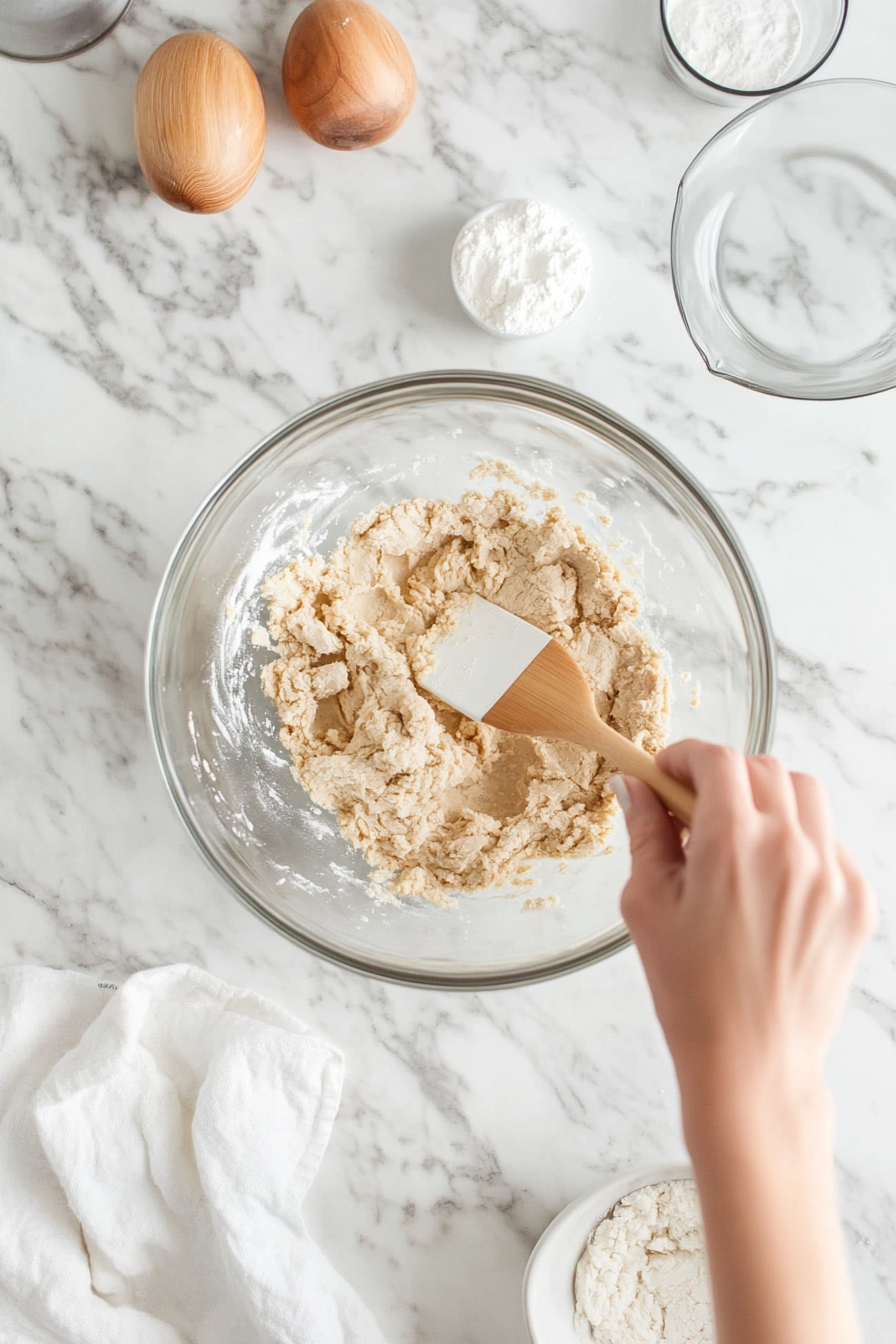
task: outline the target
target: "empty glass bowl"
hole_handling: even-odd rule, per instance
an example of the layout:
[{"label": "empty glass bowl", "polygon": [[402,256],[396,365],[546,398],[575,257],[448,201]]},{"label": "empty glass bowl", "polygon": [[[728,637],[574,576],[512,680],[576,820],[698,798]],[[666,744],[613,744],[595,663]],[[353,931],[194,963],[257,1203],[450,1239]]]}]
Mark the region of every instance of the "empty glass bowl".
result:
[{"label": "empty glass bowl", "polygon": [[766,80],[763,87],[748,87],[742,84],[718,82],[711,70],[701,70],[688,57],[687,47],[682,51],[682,18],[691,0],[660,0],[661,42],[665,63],[676,80],[690,92],[708,101],[724,105],[743,105],[744,101],[794,87],[816,73],[827,60],[838,44],[847,16],[848,0],[781,0],[782,7],[786,5],[799,17],[799,29],[791,57],[778,79],[770,83]]},{"label": "empty glass bowl", "polygon": [[765,100],[731,122],[703,148],[687,170],[679,187],[672,228],[671,259],[675,294],[687,329],[711,372],[767,393],[805,399],[834,399],[866,395],[896,386],[896,145],[890,130],[896,120],[896,85],[868,80],[820,81]]},{"label": "empty glass bowl", "polygon": [[3,0],[0,10],[0,54],[15,59],[34,62],[51,61],[69,58],[93,46],[111,32],[129,8],[131,0]]},{"label": "empty glass bowl", "polygon": [[[622,824],[615,852],[565,864],[544,860],[534,872],[540,886],[463,895],[454,911],[409,898],[386,904],[372,898],[365,859],[340,834],[334,816],[315,806],[290,773],[288,756],[278,740],[279,721],[260,684],[259,669],[276,655],[264,645],[265,606],[258,585],[299,554],[330,553],[358,516],[384,503],[422,496],[457,500],[467,488],[491,490],[496,482],[470,480],[470,471],[484,458],[507,458],[519,472],[550,481],[573,520],[605,543],[643,597],[643,624],[665,656],[674,692],[670,736],[695,734],[757,752],[771,741],[775,686],[772,635],[755,579],[726,520],[696,482],[655,442],[587,398],[536,380],[471,371],[411,375],[343,394],[300,415],[262,442],[215,490],[186,531],[165,574],[152,619],[147,656],[147,695],[151,730],[171,798],[202,853],[238,897],[281,933],[315,953],[358,970],[412,984],[473,989],[523,983],[578,968],[620,949],[628,942],[618,903],[630,863]],[[538,895],[558,897],[548,909],[525,904]]]}]

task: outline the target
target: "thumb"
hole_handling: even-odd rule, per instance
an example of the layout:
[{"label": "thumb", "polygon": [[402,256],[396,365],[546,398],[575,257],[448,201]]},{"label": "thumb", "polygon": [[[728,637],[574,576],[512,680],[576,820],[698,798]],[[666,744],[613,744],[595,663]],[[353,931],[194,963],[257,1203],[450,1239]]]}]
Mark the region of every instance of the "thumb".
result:
[{"label": "thumb", "polygon": [[680,867],[683,862],[682,846],[678,829],[661,801],[649,786],[634,778],[617,776],[610,782],[622,806],[629,837],[632,862],[631,884],[654,886],[659,878]]}]

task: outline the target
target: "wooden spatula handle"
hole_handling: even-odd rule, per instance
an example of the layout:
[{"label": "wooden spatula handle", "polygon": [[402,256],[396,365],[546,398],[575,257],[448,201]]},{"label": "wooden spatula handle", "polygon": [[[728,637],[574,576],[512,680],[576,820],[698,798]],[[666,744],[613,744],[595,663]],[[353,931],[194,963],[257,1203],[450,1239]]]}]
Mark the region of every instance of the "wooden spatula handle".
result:
[{"label": "wooden spatula handle", "polygon": [[686,825],[691,824],[696,798],[694,792],[688,787],[659,769],[650,754],[617,732],[598,718],[575,738],[578,743],[598,752],[624,773],[632,776],[649,785],[673,814]]}]

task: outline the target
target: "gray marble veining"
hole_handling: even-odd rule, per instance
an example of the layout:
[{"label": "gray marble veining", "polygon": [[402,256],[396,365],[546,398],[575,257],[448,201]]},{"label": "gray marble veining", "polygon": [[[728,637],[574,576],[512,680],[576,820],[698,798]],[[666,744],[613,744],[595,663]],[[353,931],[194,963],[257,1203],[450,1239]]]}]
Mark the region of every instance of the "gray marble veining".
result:
[{"label": "gray marble veining", "polygon": [[[309,142],[290,121],[279,87],[279,55],[296,7],[277,0],[140,0],[110,40],[64,66],[0,66],[0,892],[2,959],[93,968],[114,979],[142,966],[184,959],[272,995],[348,1049],[348,1080],[333,1140],[307,1208],[324,1248],[364,1294],[394,1344],[522,1344],[519,1283],[529,1248],[552,1215],[609,1169],[681,1155],[673,1077],[633,952],[561,982],[489,996],[424,994],[375,984],[310,960],[251,919],[202,866],[166,803],[144,726],[140,667],[149,608],[168,552],[201,497],[258,437],[319,396],[408,369],[476,366],[537,374],[584,390],[653,433],[696,472],[734,519],[765,587],[780,644],[781,702],[777,747],[794,765],[819,771],[832,791],[841,829],[880,889],[883,914],[829,1064],[840,1113],[837,1146],[845,1220],[869,1342],[896,1333],[896,948],[894,881],[896,475],[892,395],[825,406],[775,401],[710,378],[680,324],[668,272],[668,231],[679,174],[728,113],[692,99],[662,73],[653,0],[464,0],[441,6],[394,0],[385,6],[413,51],[421,80],[418,106],[401,134],[375,151],[337,156]],[[270,115],[267,156],[254,190],[228,214],[204,219],[181,216],[150,195],[136,164],[130,121],[134,82],[151,49],[174,31],[211,25],[243,48],[259,71]],[[476,209],[498,197],[529,194],[552,200],[578,221],[594,250],[596,277],[590,301],[570,325],[547,339],[516,344],[495,341],[465,322],[450,289],[448,254],[455,230]],[[853,0],[847,32],[826,73],[896,79],[896,13],[886,0]]]}]

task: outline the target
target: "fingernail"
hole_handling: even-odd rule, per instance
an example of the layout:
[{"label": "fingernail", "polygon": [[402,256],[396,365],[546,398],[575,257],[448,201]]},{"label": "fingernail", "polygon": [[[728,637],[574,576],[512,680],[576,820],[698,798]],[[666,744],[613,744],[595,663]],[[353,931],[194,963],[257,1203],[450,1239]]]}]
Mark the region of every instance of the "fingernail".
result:
[{"label": "fingernail", "polygon": [[609,783],[609,787],[616,796],[624,814],[628,812],[631,800],[629,791],[622,776],[617,774],[611,777]]}]

